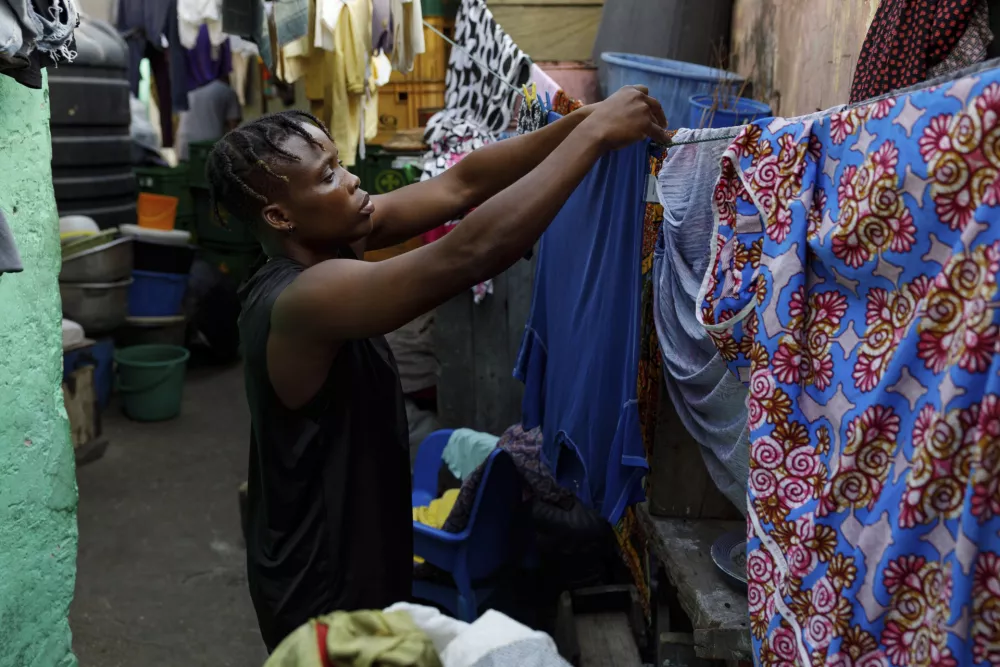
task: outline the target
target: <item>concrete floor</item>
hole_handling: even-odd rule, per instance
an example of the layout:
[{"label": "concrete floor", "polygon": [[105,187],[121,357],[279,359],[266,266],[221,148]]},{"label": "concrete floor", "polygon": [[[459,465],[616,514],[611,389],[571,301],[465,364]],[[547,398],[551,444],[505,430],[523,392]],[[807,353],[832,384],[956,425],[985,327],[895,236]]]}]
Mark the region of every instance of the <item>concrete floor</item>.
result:
[{"label": "concrete floor", "polygon": [[115,403],[104,413],[104,432],[110,443],[104,458],[79,469],[79,550],[76,594],[71,613],[74,649],[82,667],[201,667],[260,667],[266,658],[246,584],[245,555],[240,536],[237,488],[247,470],[249,421],[240,367],[189,372],[181,417],[168,423],[144,424],[128,421]]}]

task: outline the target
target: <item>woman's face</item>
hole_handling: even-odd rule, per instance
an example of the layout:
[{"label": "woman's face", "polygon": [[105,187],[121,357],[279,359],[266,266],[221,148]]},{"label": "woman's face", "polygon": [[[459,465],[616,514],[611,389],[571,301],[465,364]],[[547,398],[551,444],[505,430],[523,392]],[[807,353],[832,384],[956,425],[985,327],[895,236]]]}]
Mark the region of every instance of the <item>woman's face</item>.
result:
[{"label": "woman's face", "polygon": [[359,187],[361,180],[340,165],[336,146],[321,129],[304,122],[302,126],[319,145],[314,145],[295,135],[288,138],[282,147],[300,157],[300,162],[279,161],[271,166],[275,173],[288,180],[285,192],[262,210],[263,217],[270,226],[307,247],[331,249],[357,242],[371,233],[374,208],[368,194]]}]

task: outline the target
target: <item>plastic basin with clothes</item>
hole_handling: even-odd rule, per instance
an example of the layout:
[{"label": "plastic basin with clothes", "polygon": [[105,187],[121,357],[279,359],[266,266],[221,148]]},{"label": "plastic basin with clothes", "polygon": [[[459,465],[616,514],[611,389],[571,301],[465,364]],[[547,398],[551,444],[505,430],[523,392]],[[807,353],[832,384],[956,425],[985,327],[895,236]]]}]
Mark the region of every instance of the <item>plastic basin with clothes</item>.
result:
[{"label": "plastic basin with clothes", "polygon": [[772,111],[769,105],[747,98],[737,97],[727,99],[725,108],[721,106],[718,98],[711,95],[695,95],[690,98],[691,111],[690,109],[689,127],[693,129],[735,127],[745,125],[758,119],[772,117]]},{"label": "plastic basin with clothes", "polygon": [[180,414],[186,365],[191,353],[185,348],[171,345],[139,345],[116,350],[114,357],[118,368],[118,382],[117,389],[122,398],[124,413],[131,419],[138,421],[162,421],[174,418]]},{"label": "plastic basin with clothes", "polygon": [[133,281],[129,289],[128,300],[128,315],[132,317],[161,317],[179,315],[181,312],[189,275],[135,270],[132,275]]},{"label": "plastic basin with clothes", "polygon": [[690,97],[704,93],[710,95],[724,87],[730,95],[735,95],[744,78],[736,74],[715,68],[672,60],[634,54],[614,52],[605,52],[600,55],[607,67],[607,93],[612,94],[626,85],[643,85],[649,88],[649,95],[659,101],[665,113],[669,127],[677,129],[684,126],[690,119]]},{"label": "plastic basin with clothes", "polygon": [[138,198],[138,223],[140,227],[163,230],[172,230],[175,225],[177,216],[179,199],[172,196],[141,192]]}]

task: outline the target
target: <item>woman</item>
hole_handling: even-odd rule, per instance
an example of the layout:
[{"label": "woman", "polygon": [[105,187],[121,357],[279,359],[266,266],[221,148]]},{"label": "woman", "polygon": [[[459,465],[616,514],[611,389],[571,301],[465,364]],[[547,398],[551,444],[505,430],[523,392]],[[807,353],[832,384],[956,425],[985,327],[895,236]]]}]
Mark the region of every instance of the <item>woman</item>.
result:
[{"label": "woman", "polygon": [[[270,650],[308,618],[338,610],[381,608],[410,597],[412,562],[412,536],[407,428],[397,370],[383,335],[513,264],[533,245],[595,162],[606,152],[649,137],[666,142],[662,108],[639,87],[626,87],[604,102],[580,110],[536,132],[481,148],[435,179],[372,198],[359,188],[359,180],[341,167],[330,133],[313,117],[297,111],[268,116],[229,133],[211,152],[207,168],[217,212],[251,225],[269,260],[242,289],[241,335],[245,352],[246,388],[252,419],[247,538],[248,580],[264,639]],[[438,242],[380,263],[358,261],[364,251],[391,246],[456,218],[473,208],[460,225]]]}]

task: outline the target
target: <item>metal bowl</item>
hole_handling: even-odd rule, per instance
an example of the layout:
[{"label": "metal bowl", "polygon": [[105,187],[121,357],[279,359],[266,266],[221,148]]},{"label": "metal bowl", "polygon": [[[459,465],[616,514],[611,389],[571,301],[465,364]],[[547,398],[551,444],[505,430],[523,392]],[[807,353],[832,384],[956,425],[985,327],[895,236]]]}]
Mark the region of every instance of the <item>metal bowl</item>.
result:
[{"label": "metal bowl", "polygon": [[128,278],[122,281],[103,283],[82,283],[60,282],[60,291],[64,316],[80,324],[88,336],[111,331],[117,328],[125,321],[128,314],[128,296],[132,278]]},{"label": "metal bowl", "polygon": [[61,282],[74,283],[102,283],[122,280],[131,274],[133,267],[133,238],[125,237],[71,255],[64,258],[59,278]]}]

